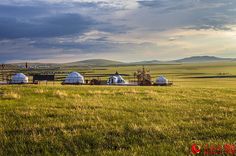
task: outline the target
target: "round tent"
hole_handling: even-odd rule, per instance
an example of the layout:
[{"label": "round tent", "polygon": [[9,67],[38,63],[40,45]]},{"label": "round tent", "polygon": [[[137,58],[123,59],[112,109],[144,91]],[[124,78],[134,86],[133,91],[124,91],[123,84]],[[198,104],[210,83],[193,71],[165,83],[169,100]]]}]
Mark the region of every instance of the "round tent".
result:
[{"label": "round tent", "polygon": [[163,76],[161,76],[157,78],[156,83],[158,85],[168,85],[169,82],[168,79]]},{"label": "round tent", "polygon": [[23,84],[28,83],[28,77],[22,73],[18,73],[12,77],[11,83],[16,84]]},{"label": "round tent", "polygon": [[73,72],[69,74],[66,78],[64,82],[66,84],[83,84],[84,82],[84,78],[80,73],[76,72]]},{"label": "round tent", "polygon": [[111,85],[114,84],[125,84],[126,82],[122,77],[121,75],[117,74],[114,75],[110,77],[109,78],[107,82],[107,84]]}]

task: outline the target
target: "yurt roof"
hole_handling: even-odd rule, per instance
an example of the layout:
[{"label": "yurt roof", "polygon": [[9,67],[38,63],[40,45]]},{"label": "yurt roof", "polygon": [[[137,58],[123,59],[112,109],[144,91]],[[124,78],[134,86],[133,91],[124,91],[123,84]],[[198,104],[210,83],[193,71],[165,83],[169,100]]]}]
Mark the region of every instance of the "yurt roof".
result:
[{"label": "yurt roof", "polygon": [[117,79],[119,78],[115,75],[113,75],[109,77],[109,79],[113,78]]},{"label": "yurt roof", "polygon": [[12,77],[14,78],[26,78],[27,76],[22,73],[17,73],[17,74]]},{"label": "yurt roof", "polygon": [[161,76],[157,78],[157,80],[162,81],[168,81],[168,79],[163,76]]},{"label": "yurt roof", "polygon": [[119,75],[120,74],[116,71],[115,75]]},{"label": "yurt roof", "polygon": [[123,79],[124,78],[120,75],[117,75],[118,80],[119,79]]},{"label": "yurt roof", "polygon": [[76,72],[73,72],[69,74],[68,77],[83,77],[80,73]]}]

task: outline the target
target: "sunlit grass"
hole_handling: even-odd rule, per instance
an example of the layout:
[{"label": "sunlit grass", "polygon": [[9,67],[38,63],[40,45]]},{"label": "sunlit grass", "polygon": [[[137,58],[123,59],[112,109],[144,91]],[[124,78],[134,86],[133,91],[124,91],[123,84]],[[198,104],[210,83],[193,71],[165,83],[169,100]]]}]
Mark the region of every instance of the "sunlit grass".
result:
[{"label": "sunlit grass", "polygon": [[20,99],[21,98],[20,94],[17,93],[12,91],[8,91],[10,92],[4,92],[1,96],[2,99],[12,100],[13,99]]},{"label": "sunlit grass", "polygon": [[45,155],[49,154],[58,155],[82,155],[86,154],[95,155],[160,155],[188,155],[190,147],[192,143],[204,144],[209,143],[216,144],[231,143],[235,142],[236,134],[235,130],[236,126],[236,87],[227,88],[215,87],[186,87],[182,86],[164,87],[150,87],[78,86],[62,86],[58,85],[50,86],[34,86],[27,85],[23,86],[5,86],[0,89],[1,94],[0,109],[1,107],[0,120],[0,155],[29,155],[36,154]]}]

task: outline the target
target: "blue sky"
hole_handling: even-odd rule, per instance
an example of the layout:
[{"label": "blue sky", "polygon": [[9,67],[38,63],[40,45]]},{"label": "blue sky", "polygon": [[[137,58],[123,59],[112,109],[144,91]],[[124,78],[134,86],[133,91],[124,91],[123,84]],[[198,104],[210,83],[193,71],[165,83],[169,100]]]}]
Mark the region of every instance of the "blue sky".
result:
[{"label": "blue sky", "polygon": [[197,55],[211,55],[223,57],[236,57],[236,1],[232,0],[136,0],[43,0],[0,0],[0,62],[38,61],[39,62],[67,62],[88,59],[100,58],[124,61],[153,60],[153,59],[164,60],[168,60]]}]

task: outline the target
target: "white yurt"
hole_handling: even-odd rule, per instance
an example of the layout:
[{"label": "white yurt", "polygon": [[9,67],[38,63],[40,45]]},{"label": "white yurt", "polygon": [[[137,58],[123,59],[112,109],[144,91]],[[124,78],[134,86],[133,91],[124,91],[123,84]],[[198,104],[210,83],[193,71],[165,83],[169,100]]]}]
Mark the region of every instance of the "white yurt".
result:
[{"label": "white yurt", "polygon": [[28,83],[28,77],[22,73],[18,73],[12,77],[11,83],[14,84],[23,84]]},{"label": "white yurt", "polygon": [[107,84],[111,85],[114,84],[124,84],[127,82],[121,77],[123,76],[119,75],[116,71],[116,74],[112,76],[110,76],[107,82]]},{"label": "white yurt", "polygon": [[168,85],[169,82],[168,79],[163,76],[161,76],[156,79],[156,84],[159,85]]},{"label": "white yurt", "polygon": [[66,84],[84,84],[84,78],[80,73],[76,72],[73,72],[69,74],[66,78],[64,82]]}]

